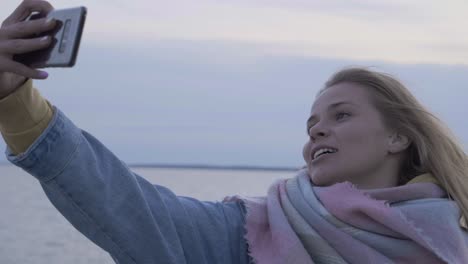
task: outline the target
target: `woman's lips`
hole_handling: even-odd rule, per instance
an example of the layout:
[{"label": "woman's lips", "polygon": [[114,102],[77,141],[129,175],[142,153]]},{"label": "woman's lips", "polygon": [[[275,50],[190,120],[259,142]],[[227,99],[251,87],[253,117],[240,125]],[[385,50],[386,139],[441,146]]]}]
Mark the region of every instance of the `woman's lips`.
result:
[{"label": "woman's lips", "polygon": [[325,153],[321,155],[314,159],[312,157],[311,162],[312,164],[316,163],[327,158],[327,157],[337,153],[337,152],[333,153]]}]

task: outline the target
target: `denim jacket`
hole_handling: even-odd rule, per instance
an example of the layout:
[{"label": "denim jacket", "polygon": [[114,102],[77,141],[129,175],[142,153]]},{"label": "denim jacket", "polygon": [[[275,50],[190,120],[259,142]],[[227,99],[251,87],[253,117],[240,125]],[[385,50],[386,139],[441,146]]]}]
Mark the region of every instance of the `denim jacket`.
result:
[{"label": "denim jacket", "polygon": [[24,152],[15,156],[8,147],[5,152],[9,161],[23,169],[38,179],[48,198],[73,226],[92,241],[110,254],[116,263],[172,263],[176,264],[193,263],[247,264],[252,262],[247,252],[247,244],[244,237],[245,209],[240,202],[212,202],[200,201],[193,198],[176,195],[166,187],[152,184],[132,171],[98,140],[90,134],[74,125],[58,108],[54,107],[54,116],[46,129],[36,141]]}]

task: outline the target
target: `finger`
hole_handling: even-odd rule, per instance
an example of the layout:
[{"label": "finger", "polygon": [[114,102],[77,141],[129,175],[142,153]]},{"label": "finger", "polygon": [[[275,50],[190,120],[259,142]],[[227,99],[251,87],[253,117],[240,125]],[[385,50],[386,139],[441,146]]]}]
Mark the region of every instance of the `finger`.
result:
[{"label": "finger", "polygon": [[56,25],[56,20],[46,18],[42,18],[37,20],[25,21],[6,26],[0,30],[0,39],[8,39],[27,38],[32,35],[52,30]]},{"label": "finger", "polygon": [[20,54],[38,50],[46,48],[52,43],[50,35],[38,38],[30,39],[20,39],[8,40],[0,42],[0,52],[7,54]]},{"label": "finger", "polygon": [[35,79],[45,79],[49,76],[46,72],[30,68],[20,63],[13,61],[9,61],[5,63],[0,63],[4,66],[0,71],[5,72],[9,72],[17,74],[28,78]]},{"label": "finger", "polygon": [[53,7],[49,2],[41,0],[24,0],[2,24],[3,25],[10,25],[19,22],[23,21],[33,12],[39,12],[43,14],[47,14],[54,9],[53,8]]}]

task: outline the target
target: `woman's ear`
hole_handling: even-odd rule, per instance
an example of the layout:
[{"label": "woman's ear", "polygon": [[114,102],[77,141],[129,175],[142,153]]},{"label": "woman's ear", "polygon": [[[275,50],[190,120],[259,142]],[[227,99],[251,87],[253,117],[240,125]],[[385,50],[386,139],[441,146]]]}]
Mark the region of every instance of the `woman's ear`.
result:
[{"label": "woman's ear", "polygon": [[411,143],[411,142],[407,136],[402,134],[398,132],[396,132],[389,136],[388,143],[388,152],[392,154],[395,154],[403,151],[407,149]]}]

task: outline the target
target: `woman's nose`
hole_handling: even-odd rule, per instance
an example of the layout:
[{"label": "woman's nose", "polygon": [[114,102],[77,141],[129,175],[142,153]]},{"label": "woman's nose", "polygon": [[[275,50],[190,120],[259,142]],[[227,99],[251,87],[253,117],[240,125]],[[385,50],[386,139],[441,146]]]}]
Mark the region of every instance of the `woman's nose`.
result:
[{"label": "woman's nose", "polygon": [[329,135],[329,129],[324,127],[323,124],[320,124],[318,123],[309,129],[309,135],[312,141],[315,141],[321,138],[326,137]]}]

